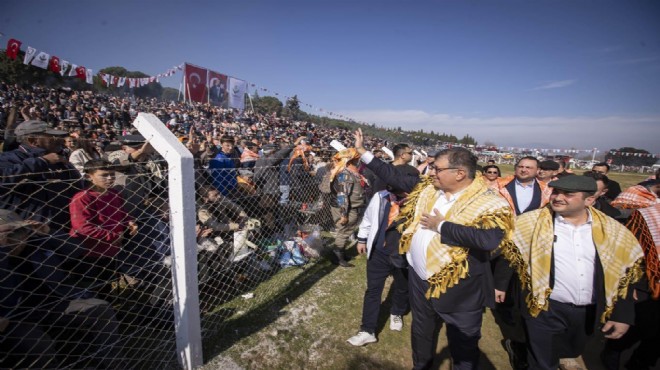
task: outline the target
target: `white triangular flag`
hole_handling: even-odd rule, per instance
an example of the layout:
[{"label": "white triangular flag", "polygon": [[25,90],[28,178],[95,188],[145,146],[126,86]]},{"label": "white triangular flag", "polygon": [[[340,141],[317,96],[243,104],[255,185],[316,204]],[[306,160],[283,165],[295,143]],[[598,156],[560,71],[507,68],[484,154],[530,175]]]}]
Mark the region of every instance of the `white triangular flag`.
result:
[{"label": "white triangular flag", "polygon": [[118,78],[117,87],[121,87],[124,86],[126,79],[125,77],[120,77]]},{"label": "white triangular flag", "polygon": [[86,82],[89,84],[93,84],[93,73],[92,69],[87,68],[86,71]]},{"label": "white triangular flag", "polygon": [[30,63],[36,54],[37,50],[36,49],[29,46],[28,46],[25,52],[24,63],[25,64],[30,64]]},{"label": "white triangular flag", "polygon": [[49,64],[50,56],[49,54],[42,51],[38,53],[36,57],[32,60],[31,64],[35,66],[43,69],[47,69]]},{"label": "white triangular flag", "polygon": [[64,76],[66,72],[70,65],[70,63],[69,62],[64,60],[60,60],[60,72],[61,76]]},{"label": "white triangular flag", "polygon": [[75,64],[71,64],[71,66],[70,71],[68,75],[69,77],[73,77],[77,76],[77,74],[76,70],[78,66]]}]

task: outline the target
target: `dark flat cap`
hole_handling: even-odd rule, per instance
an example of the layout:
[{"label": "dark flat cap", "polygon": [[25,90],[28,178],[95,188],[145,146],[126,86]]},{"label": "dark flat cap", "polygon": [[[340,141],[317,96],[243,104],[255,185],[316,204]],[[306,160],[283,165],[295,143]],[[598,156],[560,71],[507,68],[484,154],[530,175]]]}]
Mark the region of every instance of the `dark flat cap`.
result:
[{"label": "dark flat cap", "polygon": [[597,192],[597,186],[596,182],[592,177],[573,175],[569,175],[559,178],[558,180],[552,181],[547,185],[553,188],[570,192]]},{"label": "dark flat cap", "polygon": [[549,170],[554,171],[559,170],[559,166],[560,167],[558,163],[552,160],[547,160],[540,162],[539,167],[539,168],[545,170]]},{"label": "dark flat cap", "polygon": [[142,146],[145,142],[146,140],[142,135],[138,134],[133,134],[131,135],[127,135],[121,136],[120,141],[123,145],[130,146]]},{"label": "dark flat cap", "polygon": [[29,120],[21,123],[15,128],[14,132],[17,137],[41,134],[59,136],[63,136],[68,135],[68,132],[60,130],[51,129],[46,122],[35,120]]}]

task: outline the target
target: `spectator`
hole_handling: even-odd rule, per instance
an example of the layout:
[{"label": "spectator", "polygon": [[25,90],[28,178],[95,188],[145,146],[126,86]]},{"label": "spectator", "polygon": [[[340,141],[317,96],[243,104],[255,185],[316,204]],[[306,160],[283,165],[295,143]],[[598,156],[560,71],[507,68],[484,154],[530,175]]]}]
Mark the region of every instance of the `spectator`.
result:
[{"label": "spectator", "polygon": [[236,187],[237,183],[235,170],[237,167],[234,158],[235,153],[234,148],[234,138],[231,136],[224,136],[220,139],[221,149],[213,159],[209,163],[209,172],[213,186],[226,196],[230,195]]},{"label": "spectator", "polygon": [[66,132],[50,129],[45,122],[32,120],[23,122],[16,127],[15,133],[20,145],[17,149],[8,152],[0,153],[0,169],[2,173],[2,190],[0,197],[0,207],[14,211],[24,218],[46,223],[53,233],[67,232],[70,224],[70,217],[68,211],[68,204],[70,199],[81,187],[79,172],[60,153],[62,149],[62,137],[66,136]]},{"label": "spectator", "polygon": [[322,192],[331,194],[330,203],[332,216],[335,223],[335,239],[333,249],[337,264],[342,267],[355,267],[346,260],[345,251],[349,237],[354,231],[358,224],[359,210],[366,205],[364,193],[364,178],[357,172],[357,165],[360,157],[356,149],[344,149],[333,157],[333,168],[326,176],[321,184]]},{"label": "spectator", "polygon": [[82,175],[84,172],[84,164],[88,161],[94,159],[100,159],[106,157],[102,149],[98,147],[94,140],[89,138],[78,138],[75,149],[71,153],[69,156],[69,161]]},{"label": "spectator", "polygon": [[[87,291],[73,285],[65,273],[52,269],[57,257],[41,249],[38,241],[50,232],[44,223],[33,221],[25,221],[15,213],[7,210],[0,210],[0,268],[4,277],[0,281],[0,352],[3,356],[3,367],[16,368],[53,368],[98,366],[123,367],[118,360],[119,354],[116,345],[119,341],[118,324],[112,307],[106,302],[95,298]],[[76,352],[63,352],[61,335],[63,330],[75,330],[84,347],[76,347]]]},{"label": "spectator", "polygon": [[88,276],[104,280],[112,278],[112,273],[119,270],[119,262],[116,257],[122,248],[125,236],[133,236],[137,234],[137,225],[124,208],[124,201],[118,191],[113,188],[115,177],[115,172],[111,163],[105,160],[90,160],[85,165],[85,175],[91,184],[89,188],[78,193],[72,198],[70,206],[72,228],[69,235],[82,239],[82,245],[86,248],[86,252],[82,257],[82,261],[91,265]]},{"label": "spectator", "polygon": [[482,172],[484,176],[484,180],[490,188],[498,189],[498,180],[501,176],[500,170],[498,166],[493,164],[492,165],[488,165],[483,167]]}]

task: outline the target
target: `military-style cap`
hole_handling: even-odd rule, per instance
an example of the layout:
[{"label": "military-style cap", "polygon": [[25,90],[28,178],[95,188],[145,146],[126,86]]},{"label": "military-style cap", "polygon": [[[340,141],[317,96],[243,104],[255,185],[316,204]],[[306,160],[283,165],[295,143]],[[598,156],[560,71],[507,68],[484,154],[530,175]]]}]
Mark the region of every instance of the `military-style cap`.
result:
[{"label": "military-style cap", "polygon": [[593,178],[585,176],[572,175],[568,175],[560,178],[558,180],[552,181],[547,185],[553,188],[570,192],[597,192],[597,186],[596,182]]},{"label": "military-style cap", "polygon": [[539,167],[539,168],[545,170],[549,170],[554,171],[559,170],[559,166],[560,167],[558,163],[552,160],[547,160],[540,162]]}]

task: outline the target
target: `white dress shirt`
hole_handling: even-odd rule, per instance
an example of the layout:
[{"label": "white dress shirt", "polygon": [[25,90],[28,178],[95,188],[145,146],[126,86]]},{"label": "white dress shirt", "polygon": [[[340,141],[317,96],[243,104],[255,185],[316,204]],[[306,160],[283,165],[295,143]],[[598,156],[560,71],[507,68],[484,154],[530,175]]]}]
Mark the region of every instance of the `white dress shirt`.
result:
[{"label": "white dress shirt", "polygon": [[534,192],[534,186],[536,182],[535,179],[528,184],[524,185],[517,180],[519,179],[515,179],[515,192],[516,200],[518,208],[521,213],[525,211],[532,201]]},{"label": "white dress shirt", "polygon": [[[427,229],[423,229],[420,224],[414,233],[409,250],[406,256],[409,264],[421,279],[426,280],[430,277],[426,269],[426,261],[428,247],[433,237],[439,233],[443,222],[442,221],[438,226],[437,230]],[[438,210],[444,217],[458,198],[464,191],[465,189],[451,195],[449,199],[448,199],[443,191],[438,190],[438,198],[433,208]]]},{"label": "white dress shirt", "polygon": [[555,215],[554,230],[556,238],[554,245],[554,286],[550,298],[559,302],[580,305],[586,305],[594,303],[593,294],[595,265],[596,261],[596,251],[592,234],[592,217],[590,212],[587,222],[581,225],[576,226],[568,222],[560,215]]}]

